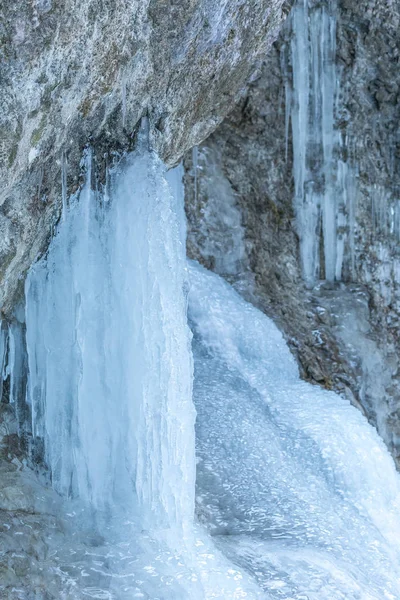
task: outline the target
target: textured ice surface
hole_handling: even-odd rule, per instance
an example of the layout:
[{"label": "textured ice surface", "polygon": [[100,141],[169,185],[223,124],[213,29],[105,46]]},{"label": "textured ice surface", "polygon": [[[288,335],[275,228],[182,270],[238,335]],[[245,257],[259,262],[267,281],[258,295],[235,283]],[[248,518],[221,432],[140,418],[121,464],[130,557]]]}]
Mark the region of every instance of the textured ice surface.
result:
[{"label": "textured ice surface", "polygon": [[85,157],[86,183],[78,195],[67,202],[60,226],[46,257],[31,269],[26,284],[26,316],[29,375],[28,397],[32,406],[32,428],[35,438],[44,441],[45,456],[54,489],[66,499],[58,515],[66,536],[50,543],[49,560],[42,565],[53,579],[50,590],[59,581],[65,598],[176,600],[212,598],[226,599],[261,598],[261,591],[249,576],[241,574],[216,548],[207,534],[193,523],[195,482],[194,428],[191,337],[187,322],[187,279],[182,167],[168,173],[156,156],[143,147],[111,169],[105,190],[92,190],[90,151]]},{"label": "textured ice surface", "polygon": [[192,262],[190,269],[189,315],[194,334],[195,383],[194,394],[198,414],[197,425],[198,462],[197,471],[197,509],[202,521],[207,522],[217,544],[239,566],[249,571],[273,598],[311,600],[396,599],[400,597],[400,481],[392,460],[383,443],[359,411],[337,395],[301,381],[293,358],[276,326],[256,309],[242,300],[223,280]]},{"label": "textured ice surface", "polygon": [[161,162],[148,152],[127,157],[111,174],[106,195],[91,190],[90,157],[88,153],[86,183],[78,198],[73,199],[46,257],[32,269],[26,284],[28,347],[30,374],[29,388],[33,410],[34,435],[44,436],[47,462],[51,470],[53,486],[63,495],[78,496],[98,508],[106,508],[118,503],[135,510],[142,520],[173,522],[187,520],[192,513],[194,477],[193,410],[191,398],[192,364],[189,348],[190,340],[186,320],[186,300],[184,295],[185,259],[177,215]]},{"label": "textured ice surface", "polygon": [[[142,148],[112,169],[105,190],[92,190],[90,152],[86,157],[86,183],[79,195],[65,202],[64,218],[45,258],[32,268],[26,284],[26,317],[29,370],[28,398],[32,408],[32,431],[36,439],[44,440],[46,461],[50,469],[53,487],[65,498],[58,500],[26,480],[24,488],[15,483],[8,488],[25,490],[23,500],[31,511],[30,495],[43,496],[42,516],[20,515],[17,534],[31,543],[29,527],[47,532],[47,549],[42,556],[38,540],[31,551],[14,544],[18,556],[36,556],[27,581],[32,589],[17,596],[27,600],[43,583],[51,598],[114,600],[207,600],[213,598],[223,600],[397,600],[400,596],[400,481],[384,445],[359,412],[336,395],[300,381],[297,366],[279,331],[267,317],[240,298],[226,282],[193,263],[187,265],[184,254],[185,230],[181,168],[167,174],[157,156]],[[195,370],[194,394],[198,415],[197,513],[200,523],[193,523],[195,477],[191,337],[186,314],[188,284]],[[16,330],[8,333],[11,343],[7,361],[16,370],[19,343]]]},{"label": "textured ice surface", "polygon": [[[223,276],[231,277],[245,270],[246,262],[246,255],[244,233],[242,225],[242,216],[236,202],[234,190],[221,168],[221,149],[212,144],[200,151],[197,147],[192,154],[192,161],[195,209],[200,211],[199,218],[191,224],[189,236],[194,236],[204,259],[212,264],[214,271]],[[198,177],[201,172],[202,178]],[[199,204],[199,195],[201,199]]]}]

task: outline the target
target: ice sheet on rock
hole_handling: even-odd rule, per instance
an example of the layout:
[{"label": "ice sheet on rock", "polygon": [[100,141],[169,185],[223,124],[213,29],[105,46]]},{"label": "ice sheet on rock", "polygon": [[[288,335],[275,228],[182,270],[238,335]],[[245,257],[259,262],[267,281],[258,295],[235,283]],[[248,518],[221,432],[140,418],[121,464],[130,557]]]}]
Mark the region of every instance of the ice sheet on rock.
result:
[{"label": "ice sheet on rock", "polygon": [[189,315],[194,334],[193,344],[195,364],[194,396],[197,412],[197,510],[202,521],[207,523],[218,545],[237,565],[248,570],[273,598],[319,600],[394,599],[400,596],[400,480],[388,451],[379,437],[360,412],[339,396],[299,380],[297,367],[279,331],[269,319],[244,301],[219,277],[192,262],[190,269]]},{"label": "ice sheet on rock", "polygon": [[[194,198],[196,209],[202,214],[196,223],[192,224],[195,229],[196,242],[205,261],[212,261],[215,272],[228,277],[237,275],[246,269],[246,258],[244,230],[242,224],[242,216],[237,204],[232,186],[222,170],[221,149],[211,145],[200,152],[197,147],[193,152],[192,158],[193,164],[194,192]],[[197,204],[201,196],[201,204]],[[190,230],[189,236],[194,234]],[[198,193],[201,185],[201,194]]]},{"label": "ice sheet on rock", "polygon": [[[310,0],[296,0],[289,23],[291,28],[290,58],[284,46],[282,57],[282,67],[286,91],[286,123],[291,117],[293,147],[294,203],[304,279],[309,286],[313,286],[318,278],[324,278],[329,281],[340,280],[342,276],[345,243],[351,253],[354,249],[354,188],[351,184],[350,173],[352,169],[347,160],[349,140],[342,138],[336,123],[339,80],[336,68],[336,20],[337,0],[325,0],[317,3]],[[292,84],[290,89],[287,63],[291,64]],[[354,258],[350,255],[350,264]]]}]

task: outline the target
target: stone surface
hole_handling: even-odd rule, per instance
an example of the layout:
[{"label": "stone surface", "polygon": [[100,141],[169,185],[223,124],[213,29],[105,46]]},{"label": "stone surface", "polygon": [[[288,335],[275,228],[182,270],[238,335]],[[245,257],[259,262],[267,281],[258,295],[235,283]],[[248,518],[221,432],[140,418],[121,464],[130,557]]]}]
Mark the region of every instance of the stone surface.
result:
[{"label": "stone surface", "polygon": [[275,37],[285,12],[285,0],[224,1],[192,0],[184,3],[173,0],[93,0],[61,2],[57,0],[25,0],[21,2],[3,2],[0,9],[0,304],[4,314],[9,314],[28,267],[43,250],[60,213],[62,169],[65,165],[65,187],[70,193],[79,185],[79,164],[83,147],[90,142],[95,146],[99,173],[103,171],[110,152],[128,148],[133,142],[135,128],[142,116],[149,116],[151,143],[169,165],[176,163],[185,151],[210,133],[227,113],[249,77],[259,56],[264,54]]}]

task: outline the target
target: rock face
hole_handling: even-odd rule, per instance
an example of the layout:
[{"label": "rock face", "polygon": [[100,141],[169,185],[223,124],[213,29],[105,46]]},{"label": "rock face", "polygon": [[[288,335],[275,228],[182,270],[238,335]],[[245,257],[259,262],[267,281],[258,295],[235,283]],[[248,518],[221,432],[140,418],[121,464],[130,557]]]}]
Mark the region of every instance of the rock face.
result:
[{"label": "rock face", "polygon": [[19,3],[4,2],[0,10],[1,61],[0,122],[0,304],[4,313],[9,315],[27,269],[44,247],[60,211],[63,179],[65,191],[73,191],[79,184],[78,168],[83,147],[91,140],[96,149],[99,172],[104,168],[105,153],[130,147],[135,126],[144,114],[149,117],[151,143],[168,164],[176,163],[184,151],[200,141],[214,129],[232,106],[233,100],[244,86],[258,57],[266,51],[276,35],[283,16],[284,0],[226,1],[192,0],[184,3],[173,0],[93,0],[60,2],[56,0],[27,0]]},{"label": "rock face", "polygon": [[[217,127],[239,95],[237,107],[204,145],[187,157],[187,210],[189,222],[188,252],[235,283],[238,288],[277,320],[295,351],[304,377],[327,387],[333,387],[361,406],[398,458],[400,451],[400,385],[399,376],[400,281],[399,122],[400,113],[399,42],[400,9],[397,2],[340,0],[297,2],[297,7],[307,6],[309,23],[328,23],[335,35],[331,42],[335,69],[326,65],[321,45],[313,56],[322,56],[321,68],[336,78],[332,85],[333,173],[337,181],[344,165],[346,174],[333,190],[341,196],[335,219],[335,252],[344,254],[336,281],[322,283],[327,271],[326,237],[321,206],[317,206],[315,245],[319,267],[312,289],[304,285],[304,271],[299,244],[303,236],[293,201],[296,192],[293,158],[297,151],[293,127],[299,103],[293,45],[301,41],[294,23],[283,32],[245,94],[244,87],[256,62],[273,40],[290,3],[280,0],[216,2],[198,0],[182,3],[158,0],[118,2],[38,0],[34,2],[6,3],[1,7],[0,176],[0,305],[3,317],[12,315],[28,266],[42,253],[59,216],[62,198],[79,186],[79,163],[84,145],[93,142],[99,180],[113,152],[129,148],[134,142],[136,126],[143,116],[149,116],[151,143],[169,165],[175,164],[185,150],[200,142]],[[321,139],[309,153],[305,185],[328,186],[319,156],[325,152]],[[312,101],[312,80],[308,92],[311,109],[319,107]],[[307,44],[314,34],[310,28]]]},{"label": "rock face", "polygon": [[[320,66],[326,75],[336,73],[336,81],[324,82],[324,93],[332,93],[332,115],[320,115],[311,67],[307,93],[309,129],[304,141],[307,151],[304,185],[306,192],[313,186],[320,198],[315,204],[316,226],[305,234],[296,213],[293,152],[303,151],[293,133],[300,104],[305,100],[299,94],[293,46],[299,45],[299,31],[295,30],[294,17],[270,53],[258,78],[251,83],[247,94],[213,135],[186,159],[186,205],[189,225],[188,248],[189,254],[225,276],[278,323],[298,358],[303,377],[328,388],[333,387],[361,408],[380,432],[398,463],[400,452],[400,387],[399,382],[400,272],[399,253],[400,223],[399,184],[400,180],[399,143],[400,78],[398,73],[400,12],[398,4],[371,0],[356,3],[351,0],[337,2],[297,2],[297,8],[307,5],[307,23],[319,23],[315,12],[320,11],[320,26],[336,28],[336,47],[333,39],[334,69],[318,45],[310,50],[315,31],[311,26],[307,41],[310,61],[322,56]],[[324,163],[327,143],[323,138],[320,121],[325,118],[325,124],[332,117],[332,189],[337,211],[332,224],[337,271],[335,280],[326,283],[327,246],[323,200],[327,196],[328,176]],[[312,285],[305,286],[301,240],[313,235],[318,275]],[[216,257],[227,254],[229,235],[237,256],[233,269]],[[228,209],[221,208],[221,188],[229,189]],[[224,209],[227,214],[235,213],[236,235],[232,240],[232,219],[223,217]],[[217,173],[218,186],[212,185]],[[314,38],[320,44],[321,35]]]}]

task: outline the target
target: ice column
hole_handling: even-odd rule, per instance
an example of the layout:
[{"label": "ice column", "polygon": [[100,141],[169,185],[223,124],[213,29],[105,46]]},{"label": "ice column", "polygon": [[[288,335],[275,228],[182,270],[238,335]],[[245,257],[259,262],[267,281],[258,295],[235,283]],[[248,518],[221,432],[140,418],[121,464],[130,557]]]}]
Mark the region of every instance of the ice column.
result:
[{"label": "ice column", "polygon": [[330,281],[339,280],[341,276],[345,238],[344,232],[347,228],[346,189],[342,186],[346,178],[347,164],[338,167],[335,152],[340,146],[339,134],[335,126],[335,107],[337,92],[337,75],[335,66],[336,38],[336,0],[324,0],[318,3],[311,0],[298,0],[292,11],[291,26],[292,30],[291,47],[292,89],[290,94],[286,77],[286,101],[291,103],[289,110],[292,126],[295,196],[294,200],[304,280],[312,287],[318,277],[323,277]]},{"label": "ice column", "polygon": [[300,244],[301,258],[304,278],[308,284],[312,284],[317,274],[318,264],[318,237],[317,233],[320,201],[313,182],[308,182],[307,154],[309,133],[310,70],[309,59],[309,47],[308,4],[307,0],[301,0],[293,7],[292,20],[293,35],[291,46],[293,87],[291,119],[292,125],[293,151],[293,164],[295,191],[295,208]]},{"label": "ice column", "polygon": [[49,248],[48,255],[31,269],[26,284],[27,345],[29,360],[29,395],[32,405],[33,435],[44,440],[46,461],[51,469],[53,486],[62,494],[81,497],[98,509],[123,507],[136,516],[141,526],[167,526],[190,519],[193,513],[194,476],[194,410],[191,399],[192,363],[186,315],[186,272],[183,213],[180,170],[170,173],[167,181],[164,166],[154,154],[142,148],[122,160],[108,175],[107,194],[91,188],[91,156],[85,156],[86,182],[80,193],[70,199],[58,231]]},{"label": "ice column", "polygon": [[1,402],[3,391],[3,382],[6,378],[6,360],[8,340],[8,329],[4,323],[0,320],[0,400]]}]

